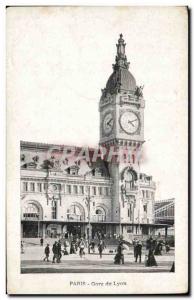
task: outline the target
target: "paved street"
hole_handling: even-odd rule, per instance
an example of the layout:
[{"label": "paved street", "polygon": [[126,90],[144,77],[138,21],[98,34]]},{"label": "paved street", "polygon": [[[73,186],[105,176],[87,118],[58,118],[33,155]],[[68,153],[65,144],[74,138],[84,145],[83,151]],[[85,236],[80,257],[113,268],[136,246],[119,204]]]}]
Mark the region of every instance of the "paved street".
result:
[{"label": "paved street", "polygon": [[110,253],[108,248],[104,253],[102,259],[100,259],[98,254],[85,254],[83,258],[80,258],[78,254],[74,254],[62,256],[61,263],[52,263],[52,253],[50,256],[51,261],[47,262],[43,262],[44,254],[44,247],[38,246],[29,246],[25,248],[25,253],[21,255],[21,273],[75,273],[81,272],[85,273],[122,272],[130,273],[141,272],[169,272],[171,268],[172,264],[174,260],[174,250],[171,250],[169,254],[165,254],[165,253],[161,256],[157,256],[155,257],[157,261],[158,265],[157,267],[145,267],[144,261],[145,259],[145,251],[143,251],[142,259],[142,263],[135,263],[133,255],[133,247],[125,251],[125,265],[114,265],[114,259],[115,253]]}]

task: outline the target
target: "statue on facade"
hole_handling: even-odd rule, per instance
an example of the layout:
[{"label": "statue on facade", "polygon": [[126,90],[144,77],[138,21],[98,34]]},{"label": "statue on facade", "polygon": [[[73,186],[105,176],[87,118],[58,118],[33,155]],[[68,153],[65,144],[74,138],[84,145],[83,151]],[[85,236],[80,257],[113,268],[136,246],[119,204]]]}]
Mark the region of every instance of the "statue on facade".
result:
[{"label": "statue on facade", "polygon": [[143,90],[144,86],[136,86],[135,95],[139,98],[143,97]]}]

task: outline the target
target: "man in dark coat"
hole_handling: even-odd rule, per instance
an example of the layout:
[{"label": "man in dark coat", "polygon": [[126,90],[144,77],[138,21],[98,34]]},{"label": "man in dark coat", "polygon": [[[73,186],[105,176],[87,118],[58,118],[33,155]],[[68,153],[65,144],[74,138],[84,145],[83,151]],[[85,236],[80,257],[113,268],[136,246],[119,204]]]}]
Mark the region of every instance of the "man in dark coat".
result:
[{"label": "man in dark coat", "polygon": [[124,249],[123,242],[120,242],[119,247],[118,245],[117,253],[120,259],[120,263],[124,264],[124,256],[123,252],[125,248]]},{"label": "man in dark coat", "polygon": [[141,259],[142,249],[142,245],[141,241],[138,241],[136,247],[135,258],[135,262],[137,262],[139,256],[139,263],[141,263]]},{"label": "man in dark coat", "polygon": [[53,254],[53,258],[52,262],[55,263],[55,259],[57,259],[58,250],[57,247],[57,243],[55,240],[55,244],[54,242],[52,249]]},{"label": "man in dark coat", "polygon": [[136,248],[137,244],[137,240],[136,237],[133,241],[134,253],[134,257],[136,257]]},{"label": "man in dark coat", "polygon": [[45,260],[48,262],[49,261],[49,257],[50,251],[49,245],[48,243],[46,247],[45,248],[45,252],[44,250],[45,254],[45,258],[42,260],[46,261]]},{"label": "man in dark coat", "polygon": [[100,240],[98,245],[98,249],[99,253],[101,259],[102,257],[102,253],[104,249],[104,244],[102,240]]},{"label": "man in dark coat", "polygon": [[61,261],[62,254],[61,251],[61,244],[60,240],[57,244],[57,263],[60,263]]}]

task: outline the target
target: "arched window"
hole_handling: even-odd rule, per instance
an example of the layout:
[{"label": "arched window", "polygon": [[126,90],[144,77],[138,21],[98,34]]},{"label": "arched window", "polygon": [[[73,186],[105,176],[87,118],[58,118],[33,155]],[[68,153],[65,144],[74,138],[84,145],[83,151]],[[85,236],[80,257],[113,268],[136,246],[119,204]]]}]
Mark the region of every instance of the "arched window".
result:
[{"label": "arched window", "polygon": [[105,221],[106,219],[106,214],[104,209],[100,207],[98,207],[95,212],[96,216],[96,221],[100,222],[101,221]]},{"label": "arched window", "polygon": [[28,203],[24,206],[23,211],[23,218],[27,220],[40,220],[40,218],[41,216],[39,207],[36,204],[32,203]]},{"label": "arched window", "polygon": [[128,167],[126,167],[123,171],[121,175],[121,180],[124,180],[126,186],[126,190],[127,192],[129,191],[130,193],[130,190],[134,190],[135,186],[135,182],[137,179],[137,173],[132,168]]},{"label": "arched window", "polygon": [[74,204],[72,205],[71,205],[69,209],[67,211],[67,219],[70,221],[83,221],[84,219],[84,212],[82,208],[75,204]]}]

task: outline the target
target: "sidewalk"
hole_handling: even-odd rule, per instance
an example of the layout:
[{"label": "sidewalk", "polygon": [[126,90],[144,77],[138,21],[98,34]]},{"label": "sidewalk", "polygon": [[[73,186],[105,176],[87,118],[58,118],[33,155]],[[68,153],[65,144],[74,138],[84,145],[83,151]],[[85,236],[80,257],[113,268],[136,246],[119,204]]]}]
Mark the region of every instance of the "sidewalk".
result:
[{"label": "sidewalk", "polygon": [[108,253],[102,255],[104,256],[100,259],[98,253],[94,254],[90,254],[86,253],[83,258],[79,258],[79,254],[74,254],[62,256],[61,263],[52,263],[52,258],[53,256],[51,252],[50,258],[50,262],[43,262],[44,254],[44,247],[37,246],[35,247],[29,247],[25,249],[25,253],[21,255],[21,273],[76,273],[81,272],[85,273],[116,272],[125,272],[129,273],[140,272],[169,272],[171,268],[172,264],[174,260],[174,251],[168,254],[164,254],[163,256],[156,256],[156,260],[159,266],[155,267],[145,267],[144,263],[145,255],[143,251],[142,258],[142,263],[135,263],[133,254],[131,250],[125,255],[125,265],[114,265],[114,259],[115,253],[113,254]]}]

